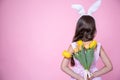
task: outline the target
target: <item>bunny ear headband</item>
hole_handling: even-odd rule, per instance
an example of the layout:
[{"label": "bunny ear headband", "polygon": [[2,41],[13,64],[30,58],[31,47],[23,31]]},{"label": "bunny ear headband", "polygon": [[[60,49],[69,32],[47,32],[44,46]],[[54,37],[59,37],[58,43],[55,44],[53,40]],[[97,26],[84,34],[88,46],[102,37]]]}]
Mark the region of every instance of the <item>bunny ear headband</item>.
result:
[{"label": "bunny ear headband", "polygon": [[79,4],[73,4],[72,7],[74,9],[76,9],[81,16],[84,15],[90,15],[96,11],[99,7],[101,4],[101,0],[97,0],[94,4],[93,2],[93,5],[89,8],[87,14],[85,11],[83,6]]}]

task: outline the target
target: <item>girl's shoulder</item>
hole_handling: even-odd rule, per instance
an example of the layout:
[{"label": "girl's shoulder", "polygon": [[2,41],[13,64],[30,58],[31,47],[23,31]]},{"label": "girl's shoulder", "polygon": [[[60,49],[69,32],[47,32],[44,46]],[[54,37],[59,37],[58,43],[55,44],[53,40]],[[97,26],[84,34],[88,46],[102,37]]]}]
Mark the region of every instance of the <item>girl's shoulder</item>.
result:
[{"label": "girl's shoulder", "polygon": [[76,48],[77,44],[76,42],[73,42],[69,45],[71,45],[73,49]]}]

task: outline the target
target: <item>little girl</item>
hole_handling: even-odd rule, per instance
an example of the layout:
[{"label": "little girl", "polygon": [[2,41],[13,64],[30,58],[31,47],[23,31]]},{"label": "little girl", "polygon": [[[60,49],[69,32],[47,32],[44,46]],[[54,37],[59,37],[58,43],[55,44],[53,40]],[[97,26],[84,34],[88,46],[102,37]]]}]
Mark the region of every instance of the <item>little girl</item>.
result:
[{"label": "little girl", "polygon": [[[83,42],[84,47],[90,46],[89,45],[94,39],[96,32],[96,27],[94,18],[88,15],[84,15],[82,16],[81,16],[77,23],[76,28],[75,34],[73,38],[73,42],[70,45],[67,51],[68,52],[72,55],[70,58],[64,57],[62,61],[61,66],[62,71],[63,71],[69,75],[71,76],[71,80],[84,80],[84,70],[85,70],[81,64],[80,64],[78,60],[74,58],[73,54],[75,53],[74,49],[77,47],[77,43],[76,42],[80,40],[84,41]],[[89,80],[102,80],[100,76],[105,74],[109,72],[113,69],[111,62],[103,48],[101,44],[97,42],[97,45],[94,51],[94,60],[90,68],[91,78],[90,76]],[[96,63],[99,57],[100,57],[102,61],[104,64],[104,66],[100,69],[98,70],[96,67]],[[69,64],[70,62],[72,67],[69,66]]]}]

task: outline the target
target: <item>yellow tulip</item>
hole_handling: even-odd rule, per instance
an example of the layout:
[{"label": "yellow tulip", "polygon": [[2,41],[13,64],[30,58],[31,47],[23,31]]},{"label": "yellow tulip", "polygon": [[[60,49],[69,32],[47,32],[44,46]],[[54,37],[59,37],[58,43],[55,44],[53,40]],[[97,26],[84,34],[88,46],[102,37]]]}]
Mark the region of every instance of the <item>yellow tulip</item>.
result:
[{"label": "yellow tulip", "polygon": [[65,58],[71,58],[72,57],[71,53],[67,52],[69,51],[64,50],[62,54]]},{"label": "yellow tulip", "polygon": [[80,41],[77,41],[77,44],[78,46],[82,46],[83,44],[82,40],[78,40]]},{"label": "yellow tulip", "polygon": [[90,44],[89,47],[91,48],[95,48],[97,44],[97,41],[93,40]]},{"label": "yellow tulip", "polygon": [[82,47],[83,46],[78,46],[78,51],[81,51]]},{"label": "yellow tulip", "polygon": [[78,47],[74,48],[74,53],[77,53],[78,52],[78,48],[76,48]]}]

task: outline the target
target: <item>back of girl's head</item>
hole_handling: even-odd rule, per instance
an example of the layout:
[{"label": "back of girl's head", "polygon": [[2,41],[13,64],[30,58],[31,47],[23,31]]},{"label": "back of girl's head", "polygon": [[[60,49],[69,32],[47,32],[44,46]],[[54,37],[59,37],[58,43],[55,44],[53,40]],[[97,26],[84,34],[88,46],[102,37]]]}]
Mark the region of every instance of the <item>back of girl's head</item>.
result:
[{"label": "back of girl's head", "polygon": [[[75,41],[81,40],[85,42],[88,41],[93,40],[96,32],[96,28],[95,21],[93,17],[88,15],[83,15],[85,16],[81,16],[77,23],[76,28],[75,34],[73,38],[73,42],[77,42]],[[71,66],[74,66],[75,64],[73,57],[71,57]]]},{"label": "back of girl's head", "polygon": [[76,28],[75,34],[73,38],[73,42],[80,40],[87,41],[93,40],[94,38],[94,36],[96,32],[96,28],[95,21],[93,17],[88,15],[83,15],[85,16],[81,16],[77,23]]}]

